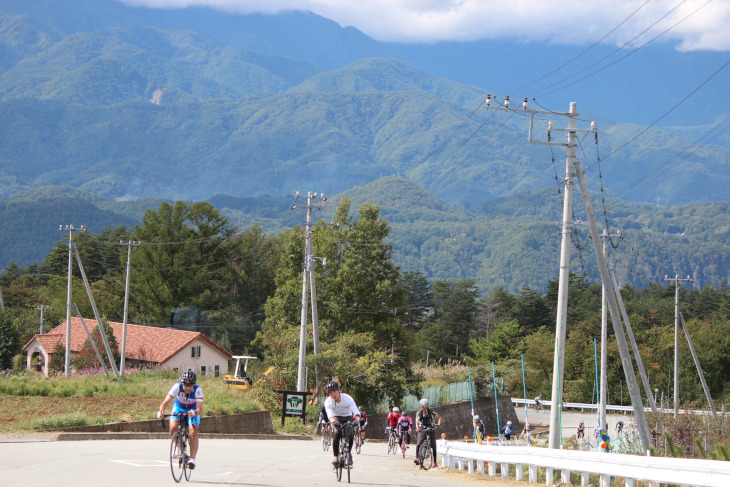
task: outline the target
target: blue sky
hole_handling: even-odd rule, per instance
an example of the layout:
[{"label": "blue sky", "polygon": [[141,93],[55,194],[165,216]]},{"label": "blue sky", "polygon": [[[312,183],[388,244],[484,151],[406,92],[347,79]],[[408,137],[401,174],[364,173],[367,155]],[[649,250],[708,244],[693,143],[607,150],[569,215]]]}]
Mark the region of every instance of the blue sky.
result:
[{"label": "blue sky", "polygon": [[129,5],[163,8],[182,8],[190,6],[206,6],[238,13],[277,13],[288,10],[310,11],[335,21],[344,27],[352,25],[376,40],[391,42],[430,43],[441,41],[472,41],[486,39],[507,39],[524,42],[543,41],[564,44],[588,44],[603,39],[606,44],[621,45],[629,41],[640,44],[666,31],[661,38],[683,51],[703,50],[730,51],[730,0],[120,0]]}]

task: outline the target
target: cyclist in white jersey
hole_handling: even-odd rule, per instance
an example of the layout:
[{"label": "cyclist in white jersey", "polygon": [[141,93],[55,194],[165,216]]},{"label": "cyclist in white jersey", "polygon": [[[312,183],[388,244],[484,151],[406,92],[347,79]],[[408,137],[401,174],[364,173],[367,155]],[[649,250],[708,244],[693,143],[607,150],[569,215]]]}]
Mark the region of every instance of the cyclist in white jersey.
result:
[{"label": "cyclist in white jersey", "polygon": [[[349,422],[354,419],[360,421],[360,413],[354,400],[350,395],[341,392],[339,383],[335,381],[331,381],[327,384],[325,389],[328,395],[324,402],[324,406],[328,417],[333,426],[334,433],[333,440],[333,450],[334,458],[333,465],[338,466],[339,444],[342,433],[341,423]],[[354,436],[349,437],[349,447],[351,450]]]}]

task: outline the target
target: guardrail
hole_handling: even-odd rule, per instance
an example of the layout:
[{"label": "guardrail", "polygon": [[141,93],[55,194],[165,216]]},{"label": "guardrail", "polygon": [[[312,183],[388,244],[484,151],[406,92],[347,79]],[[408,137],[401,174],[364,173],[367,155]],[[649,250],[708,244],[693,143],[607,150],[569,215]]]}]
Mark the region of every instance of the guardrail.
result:
[{"label": "guardrail", "polygon": [[[588,409],[597,410],[598,406],[596,404],[588,403],[569,403],[567,402],[562,404],[564,409]],[[627,412],[633,412],[634,410],[633,406],[613,405],[606,405],[606,409],[609,410]],[[525,404],[533,406],[535,405],[534,399],[527,399],[511,398],[513,405],[518,406],[525,406]],[[707,410],[691,410],[679,409],[677,413],[682,414],[689,412],[693,414],[711,414],[711,411]],[[552,401],[548,400],[544,400],[540,402],[545,406],[552,407]],[[674,409],[663,408],[658,410],[665,413],[673,413]],[[652,412],[651,408],[645,406],[644,411],[647,412]],[[717,412],[720,414],[726,414],[724,413]]]},{"label": "guardrail", "polygon": [[466,469],[470,473],[481,472],[495,477],[498,464],[502,478],[509,478],[512,471],[516,480],[523,480],[523,466],[527,467],[528,481],[536,484],[538,480],[538,468],[545,468],[546,485],[554,485],[554,471],[560,471],[560,483],[569,484],[571,472],[580,473],[582,486],[588,486],[589,474],[600,475],[600,487],[608,487],[612,477],[624,478],[627,487],[633,487],[636,480],[649,482],[651,487],[659,487],[660,483],[688,486],[707,487],[725,487],[730,485],[730,462],[676,458],[642,456],[608,453],[601,453],[528,447],[514,447],[477,444],[442,440],[437,440],[437,447],[443,465],[451,468]]}]

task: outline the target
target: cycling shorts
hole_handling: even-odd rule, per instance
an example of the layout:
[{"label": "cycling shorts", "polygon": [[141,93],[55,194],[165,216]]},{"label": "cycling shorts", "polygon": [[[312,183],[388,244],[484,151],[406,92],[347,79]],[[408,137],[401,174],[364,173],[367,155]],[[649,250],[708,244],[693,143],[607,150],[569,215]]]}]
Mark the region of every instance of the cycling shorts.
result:
[{"label": "cycling shorts", "polygon": [[[193,418],[188,417],[187,419],[188,421],[188,425],[193,425],[197,427],[201,426],[200,425],[200,416],[196,414]],[[178,408],[177,406],[173,406],[172,412],[173,416],[174,414],[183,413],[187,412],[187,410],[182,408]]]}]

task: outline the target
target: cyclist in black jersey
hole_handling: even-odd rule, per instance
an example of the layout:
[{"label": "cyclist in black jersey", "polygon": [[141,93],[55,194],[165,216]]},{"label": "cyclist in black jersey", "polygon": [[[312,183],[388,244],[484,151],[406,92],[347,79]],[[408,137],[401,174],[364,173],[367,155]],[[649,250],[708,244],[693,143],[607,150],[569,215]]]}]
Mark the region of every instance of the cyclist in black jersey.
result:
[{"label": "cyclist in black jersey", "polygon": [[[433,468],[437,468],[437,455],[435,434],[435,430],[425,431],[421,429],[425,427],[430,428],[434,428],[440,425],[442,420],[441,416],[435,411],[428,407],[428,400],[424,398],[419,401],[420,409],[416,415],[416,430],[418,433],[418,437],[416,451],[417,456],[420,448],[423,443],[428,440],[431,446],[433,453]],[[418,457],[413,462],[419,464]]]}]

